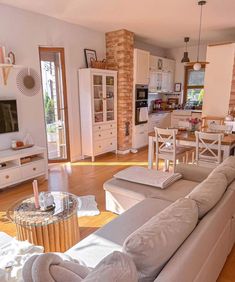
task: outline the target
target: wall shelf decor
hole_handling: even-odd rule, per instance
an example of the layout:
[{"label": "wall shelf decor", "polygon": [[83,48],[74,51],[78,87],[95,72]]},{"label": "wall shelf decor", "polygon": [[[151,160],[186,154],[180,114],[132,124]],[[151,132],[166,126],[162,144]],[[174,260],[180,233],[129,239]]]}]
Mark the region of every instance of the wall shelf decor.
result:
[{"label": "wall shelf decor", "polygon": [[35,95],[40,91],[41,85],[40,80],[40,76],[38,73],[38,72],[31,68],[22,68],[19,72],[16,78],[17,87],[20,92],[25,95],[30,97]]},{"label": "wall shelf decor", "polygon": [[20,65],[6,64],[0,64],[0,68],[2,73],[3,81],[4,85],[7,85],[7,83],[9,76],[11,70],[14,69],[22,68],[24,67]]}]

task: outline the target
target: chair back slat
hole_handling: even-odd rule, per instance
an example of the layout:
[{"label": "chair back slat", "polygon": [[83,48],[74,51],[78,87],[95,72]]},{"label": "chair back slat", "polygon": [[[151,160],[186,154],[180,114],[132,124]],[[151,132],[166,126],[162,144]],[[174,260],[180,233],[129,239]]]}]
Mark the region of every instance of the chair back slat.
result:
[{"label": "chair back slat", "polygon": [[197,164],[201,161],[205,161],[217,163],[217,164],[221,163],[222,159],[221,150],[221,145],[222,139],[224,135],[222,134],[211,133],[199,132],[195,131],[196,139],[196,160]]},{"label": "chair back slat", "polygon": [[154,130],[155,130],[156,142],[158,153],[173,153],[174,155],[176,148],[176,138],[177,130],[175,129],[164,129],[155,127]]},{"label": "chair back slat", "polygon": [[210,124],[213,123],[220,125],[223,125],[224,123],[224,117],[207,116],[205,116],[203,117],[202,118],[202,123],[201,130],[203,131],[207,130]]},{"label": "chair back slat", "polygon": [[211,122],[208,126],[209,131],[224,133],[232,133],[233,126],[231,125],[227,125],[225,124],[223,125],[212,122],[212,124]]}]

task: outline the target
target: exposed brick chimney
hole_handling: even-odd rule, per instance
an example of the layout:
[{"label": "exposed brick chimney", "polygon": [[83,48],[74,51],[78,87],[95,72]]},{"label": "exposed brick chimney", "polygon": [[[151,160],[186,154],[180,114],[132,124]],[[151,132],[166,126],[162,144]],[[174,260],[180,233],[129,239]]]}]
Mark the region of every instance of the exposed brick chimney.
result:
[{"label": "exposed brick chimney", "polygon": [[134,43],[134,33],[123,29],[122,30],[114,31],[106,33],[106,55],[107,65],[108,69],[117,70],[118,72],[118,76],[117,83],[118,87],[117,102],[117,118],[118,140],[118,151],[124,151],[128,150],[132,148],[132,134],[133,98],[133,65]]},{"label": "exposed brick chimney", "polygon": [[230,98],[229,107],[233,109],[235,106],[235,59],[234,62],[233,69],[232,80],[231,89]]}]

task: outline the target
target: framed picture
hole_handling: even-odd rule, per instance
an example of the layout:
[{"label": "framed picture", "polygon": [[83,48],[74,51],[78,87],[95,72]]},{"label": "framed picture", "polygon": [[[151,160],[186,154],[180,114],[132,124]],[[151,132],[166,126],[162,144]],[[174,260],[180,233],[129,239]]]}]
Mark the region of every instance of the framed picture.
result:
[{"label": "framed picture", "polygon": [[158,59],[158,70],[162,70],[163,66],[163,60],[162,59]]},{"label": "framed picture", "polygon": [[96,51],[94,50],[88,49],[84,49],[85,59],[86,63],[86,67],[89,68],[91,65],[91,58],[95,59],[96,61],[97,59]]},{"label": "framed picture", "polygon": [[181,92],[181,88],[182,84],[180,83],[175,83],[174,91],[177,92]]}]

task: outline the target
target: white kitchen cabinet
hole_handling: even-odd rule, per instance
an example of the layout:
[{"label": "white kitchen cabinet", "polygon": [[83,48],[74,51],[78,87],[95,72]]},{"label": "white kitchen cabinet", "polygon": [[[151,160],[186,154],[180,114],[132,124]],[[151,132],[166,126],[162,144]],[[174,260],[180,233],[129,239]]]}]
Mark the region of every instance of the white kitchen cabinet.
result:
[{"label": "white kitchen cabinet", "polygon": [[171,126],[171,113],[169,112],[167,113],[164,112],[160,113],[153,113],[149,115],[148,128],[148,132],[150,132],[154,131],[154,127],[165,128],[167,128]]},{"label": "white kitchen cabinet", "polygon": [[151,55],[150,54],[149,61],[149,70],[155,72],[157,71],[157,59],[158,57]]},{"label": "white kitchen cabinet", "polygon": [[162,87],[162,72],[156,71],[150,71],[150,76],[148,88],[149,88],[149,93],[157,93],[155,92],[161,91]]},{"label": "white kitchen cabinet", "polygon": [[[174,92],[174,81],[175,65],[175,61],[170,59],[160,57],[151,55],[150,57],[149,74],[149,92]],[[162,63],[159,64],[159,59]]]},{"label": "white kitchen cabinet", "polygon": [[134,83],[137,84],[148,85],[149,83],[149,65],[150,53],[147,51],[142,50],[138,49],[134,49]]},{"label": "white kitchen cabinet", "polygon": [[146,146],[148,143],[148,123],[143,124],[137,125],[133,127],[133,132],[132,145],[134,149],[137,149]]},{"label": "white kitchen cabinet", "polygon": [[117,72],[115,71],[88,68],[79,70],[79,94],[80,104],[81,126],[82,148],[82,156],[91,156],[93,161],[95,160],[95,156],[112,151],[117,151]]}]

